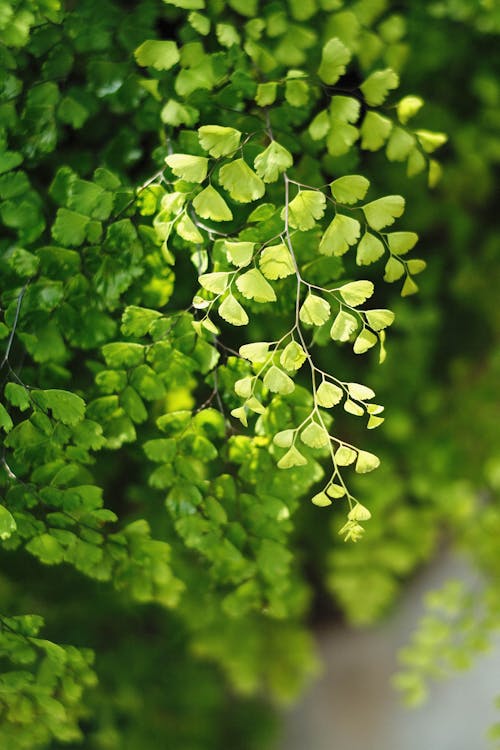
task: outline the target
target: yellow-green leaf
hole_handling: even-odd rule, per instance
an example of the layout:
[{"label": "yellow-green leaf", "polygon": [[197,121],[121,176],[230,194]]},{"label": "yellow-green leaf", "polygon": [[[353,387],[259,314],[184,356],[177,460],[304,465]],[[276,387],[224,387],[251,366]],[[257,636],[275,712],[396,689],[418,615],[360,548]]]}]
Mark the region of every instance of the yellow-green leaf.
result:
[{"label": "yellow-green leaf", "polygon": [[294,391],[295,385],[292,379],[284,372],[279,368],[273,365],[269,369],[264,376],[263,383],[265,387],[272,392],[286,395]]},{"label": "yellow-green leaf", "polygon": [[198,128],[198,136],[202,148],[216,158],[233,154],[239,147],[241,136],[241,132],[233,128],[216,125],[206,125]]},{"label": "yellow-green leaf", "polygon": [[403,214],[405,206],[405,200],[402,196],[396,195],[389,195],[371,202],[363,206],[363,211],[369,225],[375,230],[379,230],[394,223],[395,219],[399,217]]},{"label": "yellow-green leaf", "polygon": [[277,464],[278,468],[283,469],[306,465],[308,462],[306,458],[300,453],[298,449],[292,446],[284,456],[279,460]]},{"label": "yellow-green leaf", "polygon": [[346,72],[346,65],[350,62],[351,56],[351,51],[336,37],[329,40],[324,46],[322,52],[322,56],[320,65],[318,69],[318,75],[326,84],[331,85],[335,84],[340,77]]},{"label": "yellow-green leaf", "polygon": [[330,316],[331,309],[329,303],[321,297],[309,293],[301,308],[299,314],[300,319],[304,324],[319,326],[325,323]]},{"label": "yellow-green leaf", "polygon": [[[295,198],[289,203],[288,210],[288,221],[291,227],[304,231],[311,229],[315,226],[315,222],[323,216],[326,205],[326,199],[324,194],[318,191],[304,190],[297,194]],[[284,208],[281,214],[282,219],[286,219],[286,208]]]},{"label": "yellow-green leaf", "polygon": [[272,302],[276,301],[276,295],[272,287],[258,269],[254,268],[237,277],[236,285],[241,294],[248,299],[252,299],[259,303]]},{"label": "yellow-green leaf", "polygon": [[330,408],[338,404],[342,400],[344,393],[342,389],[338,386],[329,382],[323,381],[318,388],[316,392],[316,401],[319,406],[326,408]]},{"label": "yellow-green leaf", "polygon": [[306,353],[300,345],[294,341],[290,341],[280,355],[280,363],[287,371],[294,372],[300,368],[305,361],[307,357]]},{"label": "yellow-green leaf", "polygon": [[348,216],[337,213],[323,235],[319,247],[319,252],[324,255],[329,255],[341,256],[346,253],[350,246],[355,244],[359,238],[361,229],[359,221]]},{"label": "yellow-green leaf", "polygon": [[300,434],[300,438],[304,444],[312,448],[316,448],[317,449],[322,448],[328,445],[330,438],[328,433],[322,426],[315,422],[312,422],[304,428]]},{"label": "yellow-green leaf", "polygon": [[370,185],[369,180],[363,176],[359,175],[346,175],[335,180],[329,185],[334,198],[341,203],[351,205],[364,198]]},{"label": "yellow-green leaf", "polygon": [[374,290],[374,286],[371,281],[363,280],[358,280],[360,281],[351,282],[341,286],[338,290],[346,303],[354,307],[358,306],[364,302],[373,295]]},{"label": "yellow-green leaf", "polygon": [[227,272],[211,272],[213,273],[203,274],[199,278],[200,285],[205,289],[215,294],[222,294],[228,286],[231,274]]},{"label": "yellow-green leaf", "polygon": [[164,159],[174,174],[180,178],[189,182],[201,183],[207,177],[208,163],[208,158],[186,154],[171,154]]},{"label": "yellow-green leaf", "polygon": [[358,245],[356,257],[356,262],[358,266],[368,265],[374,262],[384,255],[385,251],[383,243],[374,235],[368,232],[365,232]]},{"label": "yellow-green leaf", "polygon": [[251,261],[254,253],[255,243],[251,242],[242,242],[225,240],[224,245],[229,259],[232,264],[238,267],[246,267]]},{"label": "yellow-green leaf", "polygon": [[231,210],[220,194],[209,184],[205,189],[200,192],[193,200],[193,206],[197,214],[203,218],[210,219],[214,221],[230,221],[233,217]]},{"label": "yellow-green leaf", "polygon": [[257,174],[265,183],[275,182],[284,171],[293,165],[293,158],[290,152],[276,141],[272,141],[266,149],[255,158],[254,165]]},{"label": "yellow-green leaf", "polygon": [[348,341],[358,328],[358,319],[353,315],[344,311],[340,311],[337,315],[333,323],[330,331],[330,335],[333,340],[344,342]]},{"label": "yellow-green leaf", "polygon": [[223,301],[219,307],[218,312],[221,317],[232,325],[238,326],[247,325],[249,321],[248,315],[236,298],[232,295],[228,295]]},{"label": "yellow-green leaf", "polygon": [[384,102],[390,90],[396,89],[399,84],[399,76],[390,68],[375,71],[361,84],[360,88],[367,102],[371,106],[378,106]]},{"label": "yellow-green leaf", "polygon": [[266,247],[261,253],[259,261],[260,268],[265,277],[271,280],[275,280],[286,277],[295,273],[295,269],[290,251],[284,243],[279,244]]},{"label": "yellow-green leaf", "polygon": [[250,168],[243,158],[239,158],[221,167],[219,174],[219,182],[229,193],[232,199],[241,203],[247,203],[256,200],[264,195],[265,191],[265,185],[258,175]]},{"label": "yellow-green leaf", "polygon": [[379,458],[375,455],[369,452],[360,450],[358,453],[358,457],[356,463],[355,469],[357,473],[367,473],[372,471],[376,469],[380,464]]}]

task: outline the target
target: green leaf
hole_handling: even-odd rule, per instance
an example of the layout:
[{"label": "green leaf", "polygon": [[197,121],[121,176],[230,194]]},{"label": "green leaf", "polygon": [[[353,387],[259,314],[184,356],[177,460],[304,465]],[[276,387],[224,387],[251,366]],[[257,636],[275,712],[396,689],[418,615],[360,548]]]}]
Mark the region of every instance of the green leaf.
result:
[{"label": "green leaf", "polygon": [[341,156],[348,153],[351,147],[359,137],[359,130],[355,127],[339,119],[331,118],[331,128],[327,137],[326,143],[328,152],[331,156]]},{"label": "green leaf", "polygon": [[241,203],[246,203],[254,201],[263,196],[265,192],[265,186],[263,182],[241,157],[225,165],[220,169],[219,176],[219,182],[229,193],[232,199]]},{"label": "green leaf", "polygon": [[311,498],[311,502],[318,507],[325,507],[332,504],[331,500],[325,492],[320,492],[315,495]]},{"label": "green leaf", "polygon": [[335,453],[335,461],[337,465],[342,466],[347,466],[353,463],[356,459],[358,455],[356,451],[342,444]]},{"label": "green leaf", "polygon": [[210,19],[207,17],[195,12],[191,12],[188,17],[188,21],[195,30],[200,34],[204,36],[208,35],[210,31]]},{"label": "green leaf", "polygon": [[336,37],[331,39],[323,46],[321,62],[318,71],[318,75],[326,84],[331,85],[335,84],[341,76],[345,73],[347,64],[351,61],[351,51]]},{"label": "green leaf", "polygon": [[227,204],[219,193],[210,185],[209,185],[196,196],[193,201],[193,206],[197,214],[203,218],[210,219],[214,221],[229,221],[233,218],[233,214]]},{"label": "green leaf", "polygon": [[296,273],[292,257],[288,248],[283,242],[278,245],[266,246],[260,255],[259,262],[260,268],[265,277],[271,280],[275,280],[287,277]]},{"label": "green leaf", "polygon": [[361,84],[360,88],[367,102],[371,106],[378,106],[384,102],[390,90],[397,88],[399,84],[399,76],[390,68],[375,71]]},{"label": "green leaf", "polygon": [[127,306],[124,311],[122,318],[121,330],[126,336],[143,337],[148,333],[152,325],[157,319],[161,317],[161,313],[155,310],[134,306]]},{"label": "green leaf", "polygon": [[5,385],[5,398],[14,406],[18,408],[22,411],[24,411],[30,407],[30,402],[29,391],[23,386],[16,383],[10,382]]},{"label": "green leaf", "polygon": [[247,325],[249,321],[248,316],[244,309],[234,296],[230,294],[223,301],[219,307],[218,312],[221,317],[232,325],[239,326]]},{"label": "green leaf", "polygon": [[187,213],[183,213],[176,223],[174,228],[179,236],[188,242],[196,244],[200,244],[204,241],[202,235]]},{"label": "green leaf", "polygon": [[406,124],[412,117],[416,115],[424,104],[423,100],[420,97],[409,95],[402,98],[397,105],[397,111],[398,117],[401,123]]},{"label": "green leaf", "polygon": [[401,296],[405,297],[414,294],[418,292],[418,287],[417,285],[410,276],[407,276],[403,285],[403,287],[401,292]]},{"label": "green leaf", "polygon": [[397,280],[402,277],[405,272],[405,268],[402,262],[391,256],[387,262],[385,266],[384,281],[391,283]]},{"label": "green leaf", "polygon": [[295,431],[290,429],[289,429],[278,432],[273,438],[273,443],[279,447],[284,448],[289,448],[293,443]]},{"label": "green leaf", "polygon": [[235,45],[239,45],[241,42],[239,35],[233,25],[224,23],[220,23],[216,25],[216,33],[217,39],[220,45],[229,48]]},{"label": "green leaf", "polygon": [[216,158],[231,155],[238,149],[241,137],[241,132],[233,128],[216,125],[206,125],[198,128],[198,136],[202,148]]},{"label": "green leaf", "polygon": [[379,458],[375,455],[369,452],[362,450],[358,452],[358,456],[355,468],[356,472],[361,474],[370,472],[376,469],[380,464]]},{"label": "green leaf", "polygon": [[272,141],[267,148],[256,157],[254,161],[254,166],[258,176],[266,183],[274,182],[279,179],[280,174],[293,165],[293,158],[290,152],[276,141]]},{"label": "green leaf", "polygon": [[166,163],[172,170],[175,175],[184,180],[191,182],[200,183],[204,181],[207,175],[208,165],[208,158],[199,156],[195,156],[188,154],[175,153],[170,155],[165,158]]},{"label": "green leaf", "polygon": [[277,463],[278,468],[284,469],[306,465],[308,462],[306,458],[302,455],[298,449],[293,446],[288,451]]},{"label": "green leaf", "polygon": [[393,128],[387,144],[386,152],[387,158],[391,161],[404,161],[415,146],[415,139],[413,135],[396,126]]},{"label": "green leaf", "polygon": [[330,408],[340,403],[344,395],[342,388],[332,383],[323,381],[318,388],[316,392],[316,401],[319,406],[326,408]]},{"label": "green leaf", "polygon": [[360,305],[373,295],[374,290],[374,286],[371,281],[363,280],[351,282],[337,288],[346,303],[354,307]]},{"label": "green leaf", "polygon": [[345,494],[345,488],[341,485],[333,483],[326,488],[326,494],[335,499],[342,498]]},{"label": "green leaf", "polygon": [[350,246],[355,244],[359,238],[361,229],[359,221],[350,217],[337,213],[325,232],[322,237],[319,247],[319,252],[324,255],[342,256],[347,252]]},{"label": "green leaf", "polygon": [[48,390],[36,390],[32,391],[32,399],[43,409],[47,409],[51,410],[53,418],[67,425],[72,425],[76,424],[83,419],[85,412],[85,403],[82,398],[71,392],[58,389],[50,389]]},{"label": "green leaf", "polygon": [[368,323],[373,330],[378,331],[390,326],[394,322],[395,316],[391,310],[387,309],[375,309],[366,311],[365,315]]},{"label": "green leaf", "polygon": [[239,348],[239,354],[250,361],[254,364],[261,364],[265,362],[268,357],[269,343],[265,342],[256,342],[243,345]]},{"label": "green leaf", "polygon": [[316,115],[310,124],[308,130],[309,134],[313,140],[318,141],[325,137],[328,133],[331,127],[331,122],[327,110],[324,110],[317,115]]},{"label": "green leaf", "polygon": [[369,520],[371,517],[371,512],[364,506],[358,502],[357,502],[355,506],[349,511],[348,515],[348,519],[352,521],[357,521],[357,522]]},{"label": "green leaf", "polygon": [[381,240],[369,232],[365,232],[358,245],[356,257],[356,262],[359,266],[371,264],[377,260],[385,254],[385,248]]},{"label": "green leaf", "polygon": [[344,410],[347,412],[356,416],[363,416],[364,412],[364,407],[359,404],[355,402],[348,398],[344,403]]},{"label": "green leaf", "polygon": [[307,106],[309,99],[309,86],[305,81],[297,79],[287,79],[285,86],[285,99],[292,107],[301,108]]},{"label": "green leaf", "polygon": [[254,268],[239,276],[236,281],[236,285],[241,294],[248,299],[252,299],[260,303],[272,302],[276,301],[276,295],[272,287],[258,269]]},{"label": "green leaf", "polygon": [[163,0],[164,3],[178,7],[183,9],[196,10],[205,9],[205,0]]},{"label": "green leaf", "polygon": [[202,274],[198,280],[201,286],[205,289],[215,294],[222,294],[226,289],[229,283],[231,276],[230,272],[213,272],[206,274]]},{"label": "green leaf", "polygon": [[256,397],[252,396],[245,402],[245,406],[256,413],[260,414],[264,414],[266,411],[265,407],[260,403]]},{"label": "green leaf", "polygon": [[330,335],[332,339],[342,342],[347,342],[356,331],[358,327],[358,321],[355,316],[342,310],[337,314],[330,331]]},{"label": "green leaf", "polygon": [[363,211],[369,225],[376,230],[379,230],[394,223],[395,219],[399,217],[403,214],[405,206],[405,200],[402,196],[396,195],[389,195],[371,202],[363,206]]},{"label": "green leaf", "polygon": [[416,275],[424,271],[427,265],[425,261],[421,259],[413,259],[407,261],[407,267],[408,273],[412,275]]},{"label": "green leaf", "polygon": [[39,536],[33,538],[26,544],[26,548],[30,553],[39,558],[42,563],[50,565],[62,562],[64,555],[63,549],[55,537],[48,533],[44,533]]},{"label": "green leaf", "polygon": [[392,232],[387,234],[386,236],[391,252],[398,255],[404,255],[410,251],[416,244],[418,240],[418,235],[414,232],[400,231],[402,232]]},{"label": "green leaf", "polygon": [[86,231],[90,222],[90,218],[74,211],[71,211],[65,208],[61,208],[57,210],[56,220],[52,227],[51,232],[53,238],[59,243],[64,246],[75,247],[81,245],[85,241]]},{"label": "green leaf", "polygon": [[426,130],[417,130],[415,133],[422,147],[427,153],[431,153],[448,141],[446,133],[435,132]]},{"label": "green leaf", "polygon": [[301,308],[299,314],[300,319],[304,324],[319,326],[324,324],[330,318],[331,311],[329,303],[321,297],[309,293]]},{"label": "green leaf", "polygon": [[280,364],[287,370],[291,372],[297,371],[300,368],[307,358],[307,354],[297,342],[291,341],[283,350],[280,356]]},{"label": "green leaf", "polygon": [[[295,198],[289,203],[288,210],[288,220],[291,227],[304,231],[313,228],[316,220],[321,219],[325,211],[326,201],[324,194],[318,191],[303,190],[297,194]],[[284,208],[281,214],[281,219],[286,219],[286,208]]]},{"label": "green leaf", "polygon": [[273,365],[269,369],[264,376],[263,383],[266,388],[272,392],[286,395],[292,393],[295,388],[295,384],[291,378],[279,368]]},{"label": "green leaf", "polygon": [[257,92],[255,98],[257,105],[261,107],[265,107],[273,104],[276,99],[277,93],[277,82],[265,82],[263,83],[259,83],[257,87]]},{"label": "green leaf", "polygon": [[252,259],[255,247],[255,243],[251,242],[241,242],[225,240],[224,245],[229,259],[232,264],[240,268],[249,265]]},{"label": "green leaf", "polygon": [[136,343],[122,342],[113,342],[102,347],[103,355],[107,365],[111,368],[118,369],[122,367],[129,368],[139,365],[144,361],[144,346]]},{"label": "green leaf", "polygon": [[152,67],[159,71],[168,70],[178,63],[180,59],[178,47],[174,41],[145,40],[134,52],[134,56],[139,65],[146,67]]},{"label": "green leaf", "polygon": [[236,394],[241,398],[247,399],[251,397],[253,388],[253,378],[248,376],[235,381],[234,388]]},{"label": "green leaf", "polygon": [[329,185],[334,198],[341,203],[351,205],[364,198],[370,185],[369,180],[361,175],[349,175],[338,178]]},{"label": "green leaf", "polygon": [[14,518],[7,508],[0,504],[0,540],[4,541],[10,537],[16,530],[17,526],[16,522]]},{"label": "green leaf", "polygon": [[332,122],[336,122],[341,121],[347,123],[356,123],[359,117],[361,106],[359,100],[353,97],[341,95],[335,95],[331,98],[329,109]]},{"label": "green leaf", "polygon": [[360,131],[362,139],[361,144],[362,149],[373,151],[379,150],[385,143],[390,133],[393,126],[392,121],[376,112],[368,111],[365,116]]},{"label": "green leaf", "polygon": [[360,333],[357,337],[354,343],[353,349],[354,353],[359,354],[364,353],[374,346],[378,341],[378,337],[371,331],[365,328]]}]

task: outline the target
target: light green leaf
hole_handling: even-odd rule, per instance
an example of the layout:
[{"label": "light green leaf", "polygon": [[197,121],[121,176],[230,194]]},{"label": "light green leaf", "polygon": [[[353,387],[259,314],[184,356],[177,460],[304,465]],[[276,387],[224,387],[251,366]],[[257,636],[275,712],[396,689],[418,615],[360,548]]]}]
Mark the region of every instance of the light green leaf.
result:
[{"label": "light green leaf", "polygon": [[32,398],[43,410],[50,409],[55,420],[60,420],[63,424],[70,425],[76,424],[83,419],[85,412],[85,403],[82,398],[75,394],[64,390],[56,389],[51,389],[47,390],[38,390],[32,391]]},{"label": "light green leaf", "polygon": [[368,323],[373,330],[378,331],[390,326],[394,322],[395,316],[391,310],[387,309],[375,309],[366,311],[366,318]]},{"label": "light green leaf", "polygon": [[198,244],[203,243],[203,237],[196,226],[187,214],[184,212],[175,225],[175,230],[180,237],[188,242]]},{"label": "light green leaf", "polygon": [[336,122],[341,121],[347,123],[356,123],[359,117],[360,110],[361,106],[359,100],[355,98],[342,95],[335,95],[331,98],[329,109],[332,122]]},{"label": "light green leaf", "polygon": [[385,249],[383,244],[380,239],[368,232],[366,232],[361,239],[358,245],[356,257],[356,262],[358,266],[368,265],[374,262],[384,255]]},{"label": "light green leaf", "polygon": [[397,217],[402,216],[405,206],[405,200],[402,196],[396,195],[389,195],[371,202],[363,206],[363,211],[369,225],[376,230],[380,230],[384,227],[392,225]]},{"label": "light green leaf", "polygon": [[324,381],[323,381],[318,388],[316,392],[316,401],[319,406],[326,408],[330,408],[340,403],[344,395],[343,389],[334,384]]},{"label": "light green leaf", "polygon": [[372,415],[370,415],[367,425],[367,429],[374,429],[379,426],[384,422],[384,418]]},{"label": "light green leaf", "polygon": [[399,76],[390,68],[375,71],[361,84],[360,88],[367,102],[371,106],[378,106],[384,102],[390,90],[397,88],[399,84]]},{"label": "light green leaf", "polygon": [[180,59],[178,47],[174,41],[145,40],[134,52],[135,58],[139,65],[146,67],[152,67],[159,71],[168,70],[178,63]]},{"label": "light green leaf", "polygon": [[363,416],[364,412],[364,408],[362,406],[348,398],[344,403],[344,410],[349,413],[356,416]]},{"label": "light green leaf", "polygon": [[391,283],[397,280],[402,277],[405,272],[405,268],[402,262],[391,256],[387,262],[385,266],[384,281]]},{"label": "light green leaf", "polygon": [[358,280],[360,281],[351,282],[341,286],[338,290],[346,303],[354,307],[360,305],[373,295],[374,290],[374,286],[371,281],[363,280]]},{"label": "light green leaf", "polygon": [[201,275],[198,280],[201,286],[205,289],[215,294],[222,294],[228,286],[231,274],[227,272],[214,272]]},{"label": "light green leaf", "polygon": [[415,116],[424,104],[423,100],[420,97],[409,95],[402,98],[397,105],[397,111],[398,117],[401,123],[406,124],[408,120]]},{"label": "light green leaf", "polygon": [[256,342],[243,345],[239,348],[239,354],[250,361],[254,364],[260,364],[265,362],[268,356],[269,343],[265,342]]},{"label": "light green leaf", "polygon": [[274,393],[279,393],[283,395],[291,394],[295,388],[295,384],[291,378],[279,368],[273,365],[266,373],[263,380],[264,386]]},{"label": "light green leaf", "polygon": [[285,86],[285,99],[291,106],[299,108],[307,106],[309,99],[309,86],[305,81],[296,79],[287,79]]},{"label": "light green leaf", "polygon": [[392,232],[387,234],[386,236],[391,252],[400,255],[404,255],[410,251],[416,244],[418,240],[418,235],[414,232],[400,231],[402,232]]},{"label": "light green leaf", "polygon": [[315,422],[312,422],[304,428],[300,434],[300,438],[304,444],[312,448],[318,449],[327,446],[329,443],[330,438],[328,433],[322,426]]},{"label": "light green leaf", "polygon": [[280,174],[293,165],[293,158],[290,152],[276,141],[272,141],[267,148],[256,157],[254,161],[254,166],[258,176],[266,183],[274,182],[279,179]]},{"label": "light green leaf", "polygon": [[266,410],[265,408],[257,398],[252,396],[245,402],[245,406],[254,412],[260,414],[264,414]]},{"label": "light green leaf", "polygon": [[295,269],[290,251],[284,243],[279,244],[266,247],[262,252],[259,259],[260,268],[265,277],[271,280],[275,280],[286,277],[295,273]]},{"label": "light green leaf", "polygon": [[362,139],[361,144],[362,149],[373,151],[379,150],[384,144],[389,136],[393,125],[392,121],[376,112],[369,111],[366,114],[360,129]]},{"label": "light green leaf", "polygon": [[165,158],[166,163],[172,170],[174,174],[180,178],[189,182],[201,183],[207,177],[208,163],[208,158],[186,154],[175,153],[170,155]]},{"label": "light green leaf", "polygon": [[369,520],[371,517],[371,512],[364,506],[358,502],[357,502],[355,506],[349,511],[348,515],[348,519],[352,521],[357,521],[357,522]]},{"label": "light green leaf", "polygon": [[16,522],[14,518],[7,508],[0,504],[0,540],[5,540],[9,538],[16,530],[17,526]]},{"label": "light green leaf", "polygon": [[431,153],[448,141],[447,134],[444,133],[425,130],[418,130],[414,132],[418,139],[422,147],[426,153]]},{"label": "light green leaf", "polygon": [[239,147],[241,136],[241,132],[233,128],[215,125],[206,125],[198,128],[198,136],[202,148],[216,158],[233,154]]},{"label": "light green leaf", "polygon": [[358,321],[355,316],[342,310],[337,315],[333,323],[330,332],[331,339],[343,342],[348,341],[358,328]]},{"label": "light green leaf", "polygon": [[293,446],[289,450],[277,463],[278,468],[283,469],[306,465],[308,462],[306,458]]},{"label": "light green leaf", "polygon": [[217,39],[220,45],[229,48],[235,45],[239,45],[241,42],[240,37],[233,25],[224,23],[220,23],[216,25],[216,33]]},{"label": "light green leaf", "polygon": [[379,458],[375,455],[369,452],[360,450],[358,453],[358,456],[355,468],[356,472],[361,474],[370,472],[377,468],[380,464]]},{"label": "light green leaf", "polygon": [[230,221],[233,217],[232,212],[220,194],[210,185],[209,185],[196,196],[193,201],[193,206],[197,214],[203,218],[210,219],[214,221]]},{"label": "light green leaf", "polygon": [[325,492],[320,492],[313,496],[311,500],[312,503],[319,507],[325,507],[332,504],[331,500]]},{"label": "light green leaf", "polygon": [[229,193],[233,200],[242,203],[247,203],[256,200],[264,195],[265,191],[265,186],[263,182],[241,157],[225,165],[220,169],[219,176],[219,182]]},{"label": "light green leaf", "polygon": [[322,56],[320,65],[318,69],[318,75],[326,84],[331,85],[335,84],[338,80],[346,71],[346,65],[350,62],[351,56],[350,50],[337,38],[331,38],[324,46],[322,52]]},{"label": "light green leaf", "polygon": [[239,276],[236,281],[236,285],[241,294],[248,299],[252,299],[260,303],[272,302],[276,301],[276,295],[272,287],[258,269],[254,268]]},{"label": "light green leaf", "polygon": [[354,382],[350,382],[346,384],[351,397],[358,400],[363,401],[371,399],[375,397],[375,392],[370,388],[362,384]]},{"label": "light green leaf", "polygon": [[328,485],[326,489],[326,494],[335,499],[342,498],[345,494],[345,488],[339,484],[333,483]]},{"label": "light green leaf", "polygon": [[351,205],[364,198],[370,185],[369,180],[363,176],[359,175],[346,175],[335,180],[329,185],[334,198],[341,203]]},{"label": "light green leaf", "polygon": [[359,354],[364,353],[374,346],[378,341],[378,337],[371,331],[365,328],[360,333],[356,339],[354,343],[353,349],[354,353]]},{"label": "light green leaf", "polygon": [[248,427],[248,422],[246,409],[242,406],[243,407],[238,407],[230,411],[231,415],[239,420],[243,426]]},{"label": "light green leaf", "polygon": [[239,267],[246,267],[251,261],[254,253],[255,243],[251,242],[242,242],[225,240],[224,245],[230,262]]},{"label": "light green leaf", "polygon": [[5,392],[4,390],[5,397],[12,405],[18,408],[22,411],[24,411],[30,407],[30,401],[29,392],[26,387],[14,382],[8,382],[5,387]]},{"label": "light green leaf", "polygon": [[416,275],[424,271],[427,265],[425,261],[421,259],[413,259],[407,261],[407,269],[409,274]]},{"label": "light green leaf", "polygon": [[273,438],[273,443],[279,447],[284,448],[289,448],[293,443],[295,431],[290,429],[289,429],[278,432]]},{"label": "light green leaf", "polygon": [[324,255],[329,255],[342,256],[347,252],[350,246],[355,244],[359,238],[361,229],[359,221],[343,214],[337,213],[323,235],[319,247],[319,252]]},{"label": "light green leaf", "polygon": [[48,533],[44,533],[39,536],[34,537],[26,544],[26,548],[30,553],[39,558],[42,563],[50,565],[62,562],[65,552],[55,537]]},{"label": "light green leaf", "polygon": [[319,326],[325,323],[330,316],[331,311],[329,303],[321,297],[309,293],[301,308],[299,314],[300,319],[304,324]]},{"label": "light green leaf", "polygon": [[414,136],[397,126],[393,128],[387,144],[386,151],[387,158],[391,161],[404,161],[415,146],[415,140]]},{"label": "light green leaf", "polygon": [[281,353],[280,358],[280,363],[287,371],[294,372],[300,368],[307,358],[306,352],[303,349],[297,342],[291,341],[284,349]]},{"label": "light green leaf", "polygon": [[[291,227],[304,231],[311,229],[315,226],[315,221],[320,219],[324,215],[326,204],[326,199],[324,194],[318,191],[303,190],[297,194],[295,198],[289,203],[288,210],[288,220]],[[286,219],[286,207],[281,214],[281,219]]]},{"label": "light green leaf", "polygon": [[427,163],[426,159],[419,149],[415,148],[410,154],[408,158],[407,165],[407,173],[408,177],[412,177],[426,169]]},{"label": "light green leaf", "polygon": [[230,294],[223,301],[218,310],[219,315],[225,320],[231,324],[237,326],[247,325],[249,321],[247,313],[235,297]]},{"label": "light green leaf", "polygon": [[407,276],[404,283],[401,293],[401,296],[404,297],[409,296],[418,292],[418,285],[412,280],[411,276]]},{"label": "light green leaf", "polygon": [[164,3],[178,7],[183,9],[194,10],[199,10],[205,8],[205,0],[163,0]]},{"label": "light green leaf", "polygon": [[356,460],[357,456],[357,452],[345,445],[341,445],[335,453],[335,461],[337,465],[342,466],[347,466],[351,464]]},{"label": "light green leaf", "polygon": [[200,34],[204,36],[208,35],[210,28],[210,19],[207,17],[195,12],[191,12],[188,17],[188,21],[195,30]]},{"label": "light green leaf", "polygon": [[329,116],[327,110],[323,110],[313,119],[308,128],[309,134],[313,140],[318,141],[325,137],[329,132],[331,125]]},{"label": "light green leaf", "polygon": [[261,107],[265,107],[273,104],[276,99],[277,91],[277,82],[265,82],[263,83],[259,83],[257,87],[257,92],[255,98],[257,105]]},{"label": "light green leaf", "polygon": [[241,398],[247,399],[251,397],[253,388],[253,378],[249,376],[242,378],[237,380],[234,385],[234,389],[237,395]]},{"label": "light green leaf", "polygon": [[349,152],[350,148],[359,138],[359,129],[339,119],[331,118],[331,128],[327,137],[326,144],[328,153],[333,156],[341,156]]}]

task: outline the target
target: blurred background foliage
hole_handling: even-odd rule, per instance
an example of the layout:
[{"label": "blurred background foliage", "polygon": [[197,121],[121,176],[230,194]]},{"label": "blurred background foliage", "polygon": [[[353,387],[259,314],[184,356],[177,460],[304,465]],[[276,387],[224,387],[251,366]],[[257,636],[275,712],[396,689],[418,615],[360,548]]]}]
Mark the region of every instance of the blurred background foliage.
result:
[{"label": "blurred background foliage", "polygon": [[[294,519],[292,543],[303,623],[266,620],[250,615],[234,624],[223,620],[197,638],[196,619],[207,603],[197,569],[190,570],[192,627],[183,618],[150,603],[139,607],[104,583],[88,580],[69,566],[47,568],[18,551],[3,553],[4,571],[0,580],[0,610],[42,614],[47,638],[96,650],[98,685],[90,690],[79,718],[83,733],[82,747],[91,750],[146,750],[161,745],[179,750],[272,748],[278,729],[272,702],[293,699],[317,669],[311,639],[315,625],[343,617],[356,627],[374,624],[390,611],[409,578],[445,545],[466,552],[482,583],[474,592],[455,582],[430,596],[428,614],[404,654],[398,685],[414,703],[424,698],[426,681],[467,665],[474,653],[485,648],[500,618],[500,560],[497,541],[500,528],[500,402],[497,395],[500,376],[500,273],[496,191],[500,154],[500,10],[495,0],[447,0],[432,2],[380,0],[375,28],[387,46],[386,62],[401,73],[401,94],[421,94],[426,104],[415,125],[449,133],[450,140],[441,153],[444,174],[438,186],[430,191],[423,176],[416,176],[405,185],[408,210],[429,264],[416,297],[402,301],[389,288],[386,303],[398,315],[385,363],[364,376],[388,408],[387,422],[370,440],[370,447],[383,462],[376,476],[358,478],[359,492],[373,513],[364,538],[358,545],[345,545],[337,534],[341,513],[334,510],[328,518],[307,502],[299,504]],[[50,22],[32,31],[31,56],[23,60],[25,71],[36,77],[39,57],[44,81],[33,90],[22,114],[18,140],[28,143],[27,160],[34,166],[35,182],[22,207],[3,204],[2,221],[11,228],[22,224],[16,211],[31,212],[26,243],[43,232],[43,209],[37,196],[63,162],[84,177],[103,164],[124,178],[124,204],[128,188],[149,178],[157,139],[158,102],[142,95],[144,84],[134,72],[133,51],[144,39],[171,33],[159,3],[152,0],[115,4],[106,0],[84,0],[67,23],[62,36]],[[157,511],[151,489],[144,499],[144,476],[130,450],[132,473],[123,476],[124,454],[107,456],[98,469],[115,490],[113,508],[133,514],[139,503],[146,503],[152,524],[169,538],[164,512]],[[369,174],[382,194],[399,192],[403,166],[370,154],[358,158],[369,160]],[[2,72],[2,117],[9,118],[12,104],[21,93],[16,77]],[[356,381],[357,363],[350,354],[326,349],[321,354],[325,368],[341,360],[344,371]],[[5,22],[1,42],[12,42],[5,34],[25,34],[22,19],[13,30]],[[184,292],[178,276],[179,298],[192,294],[192,281]],[[49,0],[34,11],[51,14]],[[346,425],[354,442],[359,439],[351,424]],[[0,2],[0,15],[11,3]],[[114,325],[102,318],[98,326]]]}]

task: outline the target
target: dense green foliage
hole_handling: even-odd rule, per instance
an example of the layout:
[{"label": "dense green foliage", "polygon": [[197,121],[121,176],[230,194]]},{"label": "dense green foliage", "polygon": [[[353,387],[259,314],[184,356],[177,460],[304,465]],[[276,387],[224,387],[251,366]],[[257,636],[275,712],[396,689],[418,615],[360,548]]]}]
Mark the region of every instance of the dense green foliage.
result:
[{"label": "dense green foliage", "polygon": [[[266,702],[291,700],[317,668],[307,623],[315,591],[327,589],[350,622],[368,624],[387,611],[407,576],[437,549],[443,533],[468,550],[487,581],[484,592],[470,594],[453,584],[430,600],[437,614],[425,620],[397,681],[415,702],[423,695],[425,680],[462,663],[485,643],[498,620],[498,564],[494,543],[500,516],[494,497],[500,483],[490,377],[500,368],[488,345],[500,332],[494,292],[494,251],[486,217],[479,242],[473,213],[487,213],[500,146],[495,130],[500,116],[500,85],[475,52],[477,44],[495,46],[499,18],[487,4],[476,14],[468,2],[409,4],[404,14],[393,14],[390,2],[326,0],[206,0],[62,3],[28,1],[0,2],[1,101],[0,216],[6,232],[0,243],[2,376],[0,423],[5,435],[1,472],[0,536],[8,571],[0,580],[2,658],[0,740],[14,750],[74,743],[93,750],[146,750],[162,744],[185,750],[264,747],[272,731]],[[462,87],[443,80],[427,108],[420,97],[444,67],[461,82],[463,58],[476,61],[464,77],[477,106],[471,121],[463,114]],[[414,253],[416,230],[428,237],[425,255],[433,259],[417,297],[415,278],[426,266]],[[453,134],[442,186],[431,195],[442,174],[433,152],[447,141],[443,131]],[[374,393],[390,406],[391,418],[384,422]],[[454,48],[445,42],[450,22],[454,24]]]}]

